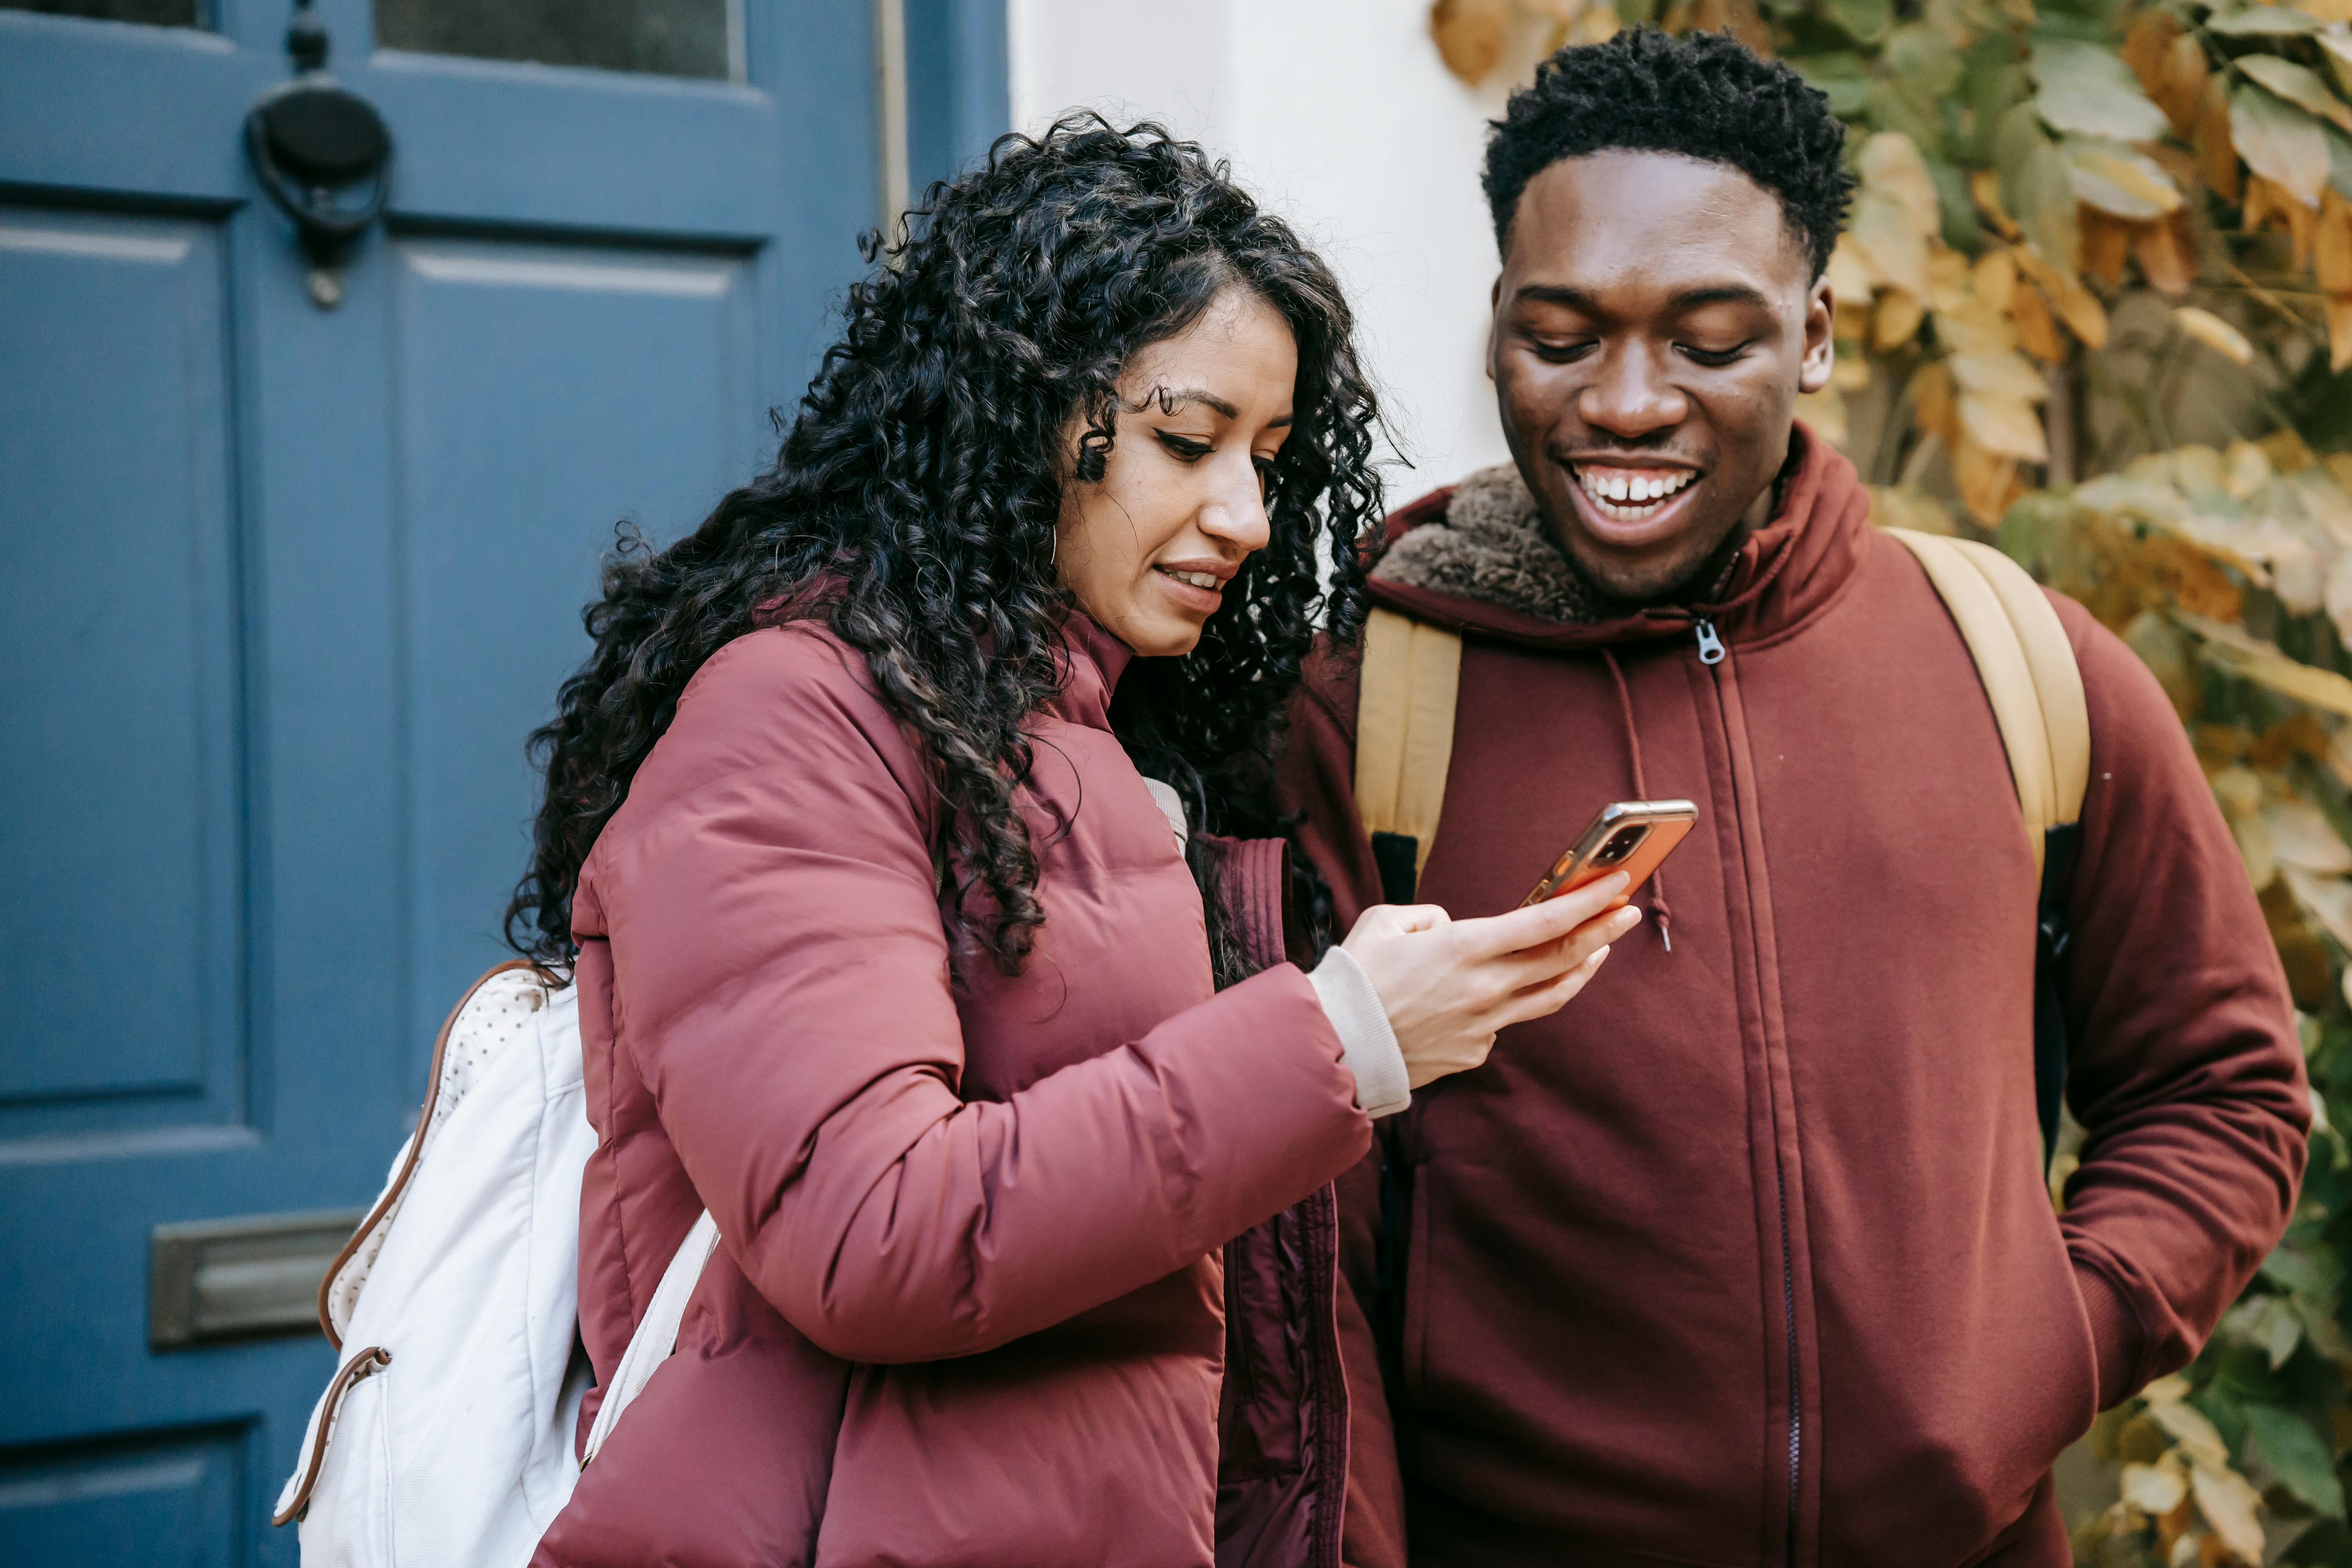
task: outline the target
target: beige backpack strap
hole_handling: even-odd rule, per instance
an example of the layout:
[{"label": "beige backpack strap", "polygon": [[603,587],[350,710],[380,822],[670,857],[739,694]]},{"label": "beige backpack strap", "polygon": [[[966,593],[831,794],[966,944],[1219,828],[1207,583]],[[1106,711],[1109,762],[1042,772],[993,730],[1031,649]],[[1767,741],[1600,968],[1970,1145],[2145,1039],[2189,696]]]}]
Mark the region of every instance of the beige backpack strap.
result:
[{"label": "beige backpack strap", "polygon": [[1427,859],[1442,810],[1453,742],[1461,651],[1459,636],[1384,608],[1374,607],[1366,626],[1360,671],[1355,763],[1355,799],[1391,901],[1401,901],[1404,855],[1409,853],[1414,883]]},{"label": "beige backpack strap", "polygon": [[1916,555],[1969,648],[2003,740],[2037,868],[2041,872],[2047,828],[2078,821],[2087,784],[2089,744],[2087,712],[2080,672],[2063,626],[2044,594],[2024,569],[1989,545],[1891,527],[1885,531]]}]

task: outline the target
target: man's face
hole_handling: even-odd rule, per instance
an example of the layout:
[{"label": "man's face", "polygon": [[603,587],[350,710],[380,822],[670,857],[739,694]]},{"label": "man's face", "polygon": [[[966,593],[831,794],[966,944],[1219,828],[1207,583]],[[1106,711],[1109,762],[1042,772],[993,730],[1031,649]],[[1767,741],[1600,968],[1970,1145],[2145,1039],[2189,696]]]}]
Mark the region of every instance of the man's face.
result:
[{"label": "man's face", "polygon": [[1582,574],[1609,597],[1635,604],[1659,603],[1684,589],[1734,532],[1769,521],[1772,484],[1788,454],[1796,395],[1825,386],[1832,368],[1832,301],[1773,195],[1734,168],[1664,153],[1610,152],[1556,162],[1527,184],[1513,217],[1496,289],[1489,365],[1510,450],[1556,536]]}]

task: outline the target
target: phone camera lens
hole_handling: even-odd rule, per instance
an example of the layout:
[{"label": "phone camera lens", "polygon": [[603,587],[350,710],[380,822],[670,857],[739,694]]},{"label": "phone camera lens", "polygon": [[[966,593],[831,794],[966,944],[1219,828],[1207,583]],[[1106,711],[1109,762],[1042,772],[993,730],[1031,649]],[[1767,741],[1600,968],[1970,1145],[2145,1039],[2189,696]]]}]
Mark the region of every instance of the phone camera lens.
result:
[{"label": "phone camera lens", "polygon": [[1650,827],[1637,823],[1612,835],[1594,856],[1592,863],[1597,867],[1614,867],[1629,857],[1649,835]]}]

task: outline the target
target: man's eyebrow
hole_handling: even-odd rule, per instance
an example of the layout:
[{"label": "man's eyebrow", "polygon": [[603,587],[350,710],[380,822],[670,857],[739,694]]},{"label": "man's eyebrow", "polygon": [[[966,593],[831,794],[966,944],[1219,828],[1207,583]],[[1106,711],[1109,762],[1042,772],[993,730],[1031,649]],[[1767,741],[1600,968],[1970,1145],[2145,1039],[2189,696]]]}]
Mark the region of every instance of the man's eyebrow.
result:
[{"label": "man's eyebrow", "polygon": [[[1772,301],[1760,290],[1747,284],[1725,283],[1685,289],[1669,297],[1668,308],[1679,311],[1721,303],[1745,304],[1769,310]],[[1515,291],[1514,300],[1552,304],[1594,315],[1606,314],[1591,294],[1570,286],[1530,284]]]},{"label": "man's eyebrow", "polygon": [[[1163,413],[1171,414],[1181,407],[1196,403],[1206,405],[1227,419],[1237,419],[1240,413],[1234,405],[1201,388],[1161,389],[1154,396]],[[1288,427],[1294,423],[1293,415],[1285,414],[1265,421],[1267,428]]]}]

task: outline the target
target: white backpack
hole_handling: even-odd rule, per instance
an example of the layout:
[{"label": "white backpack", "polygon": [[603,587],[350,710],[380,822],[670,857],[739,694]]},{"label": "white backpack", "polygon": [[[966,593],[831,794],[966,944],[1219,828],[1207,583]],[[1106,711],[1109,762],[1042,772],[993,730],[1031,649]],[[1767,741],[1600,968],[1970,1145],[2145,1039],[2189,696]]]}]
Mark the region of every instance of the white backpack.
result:
[{"label": "white backpack", "polygon": [[[583,1465],[572,1458],[578,1410],[590,1381],[584,1359],[573,1368],[582,1171],[596,1140],[584,1111],[577,991],[547,986],[529,965],[515,961],[479,978],[443,1026],[420,1118],[374,1206],[328,1272],[320,1291],[320,1324],[341,1355],[339,1369],[314,1409],[272,1522],[299,1521],[304,1568],[520,1568],[572,1492]],[[718,1237],[706,1212],[668,1266],[601,1405],[585,1448],[592,1460],[622,1412],[674,1347],[683,1310]]]}]

